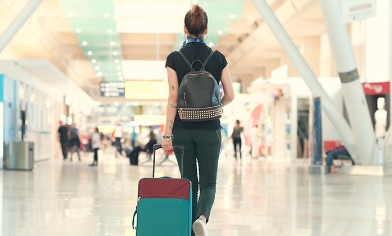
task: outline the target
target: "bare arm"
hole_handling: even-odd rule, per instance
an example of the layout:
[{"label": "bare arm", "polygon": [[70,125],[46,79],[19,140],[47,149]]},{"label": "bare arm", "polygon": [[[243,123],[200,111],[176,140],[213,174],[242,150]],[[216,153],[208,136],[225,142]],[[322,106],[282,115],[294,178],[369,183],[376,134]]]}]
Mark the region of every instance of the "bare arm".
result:
[{"label": "bare arm", "polygon": [[[178,86],[178,80],[176,72],[171,68],[167,66],[167,71],[169,87],[169,96],[167,102],[167,109],[166,122],[164,131],[164,135],[171,135],[173,130],[175,115],[176,117],[177,107],[177,96],[179,84]],[[172,150],[172,140],[164,138],[163,137],[162,146],[165,151],[170,150]]]},{"label": "bare arm", "polygon": [[221,82],[223,87],[224,95],[222,99],[222,106],[226,106],[228,104],[232,101],[233,101],[235,94],[234,96],[234,91],[228,67],[227,65],[222,71]]}]

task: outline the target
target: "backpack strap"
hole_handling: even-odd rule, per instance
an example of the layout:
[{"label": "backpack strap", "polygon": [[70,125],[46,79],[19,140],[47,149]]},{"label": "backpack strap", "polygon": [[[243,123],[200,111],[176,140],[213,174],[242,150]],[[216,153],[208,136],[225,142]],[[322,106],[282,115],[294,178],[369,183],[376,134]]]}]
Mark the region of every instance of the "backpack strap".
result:
[{"label": "backpack strap", "polygon": [[204,63],[199,60],[196,60],[192,62],[192,65],[189,61],[181,51],[179,50],[178,52],[182,58],[183,58],[190,68],[191,71],[194,71],[193,66],[193,65],[195,62],[199,62],[202,66],[202,70],[206,70],[204,69],[208,62],[215,52],[215,50],[212,50],[211,52],[204,62]]},{"label": "backpack strap", "polygon": [[193,71],[193,69],[191,63],[189,61],[181,51],[179,51],[181,50],[177,51],[182,58],[183,58],[190,68],[191,71]]},{"label": "backpack strap", "polygon": [[213,55],[215,52],[215,50],[212,50],[208,57],[206,59],[203,64],[204,68],[206,66],[210,59]]}]

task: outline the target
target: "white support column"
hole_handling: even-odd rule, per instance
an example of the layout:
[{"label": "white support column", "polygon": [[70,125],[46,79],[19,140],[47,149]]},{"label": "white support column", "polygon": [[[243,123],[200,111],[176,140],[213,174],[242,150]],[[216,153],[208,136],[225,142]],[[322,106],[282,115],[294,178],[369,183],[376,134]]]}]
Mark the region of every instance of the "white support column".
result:
[{"label": "white support column", "polygon": [[325,112],[339,133],[347,149],[349,150],[350,154],[357,164],[361,163],[358,153],[355,138],[351,129],[346,121],[340,113],[335,107],[333,103],[318,81],[316,76],[311,69],[288,34],[279,21],[271,8],[265,0],[253,0],[254,4],[261,14],[264,20],[268,25],[289,58],[312,92],[314,97],[321,97],[322,105]]},{"label": "white support column", "polygon": [[20,29],[42,2],[44,0],[30,0],[27,4],[22,10],[19,14],[4,32],[0,37],[0,54],[8,44]]},{"label": "white support column", "polygon": [[367,165],[375,165],[376,149],[375,137],[371,119],[361,82],[360,82],[354,55],[347,27],[343,22],[341,12],[341,4],[339,0],[319,0],[330,41],[336,65],[342,84],[342,90],[351,126],[356,138],[356,142],[362,164]]}]

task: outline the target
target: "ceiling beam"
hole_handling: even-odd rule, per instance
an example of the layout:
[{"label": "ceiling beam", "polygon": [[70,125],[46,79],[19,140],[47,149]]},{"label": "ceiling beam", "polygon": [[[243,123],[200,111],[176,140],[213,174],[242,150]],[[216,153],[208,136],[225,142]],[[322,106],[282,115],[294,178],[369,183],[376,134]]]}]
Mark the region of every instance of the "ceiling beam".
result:
[{"label": "ceiling beam", "polygon": [[[236,64],[247,56],[251,52],[256,50],[254,49],[261,47],[266,40],[265,39],[270,37],[274,37],[272,33],[265,22],[262,22],[258,27],[236,47],[228,56],[228,61],[234,68]],[[295,8],[291,1],[285,0],[281,0],[282,4],[275,10],[275,13],[282,23],[283,24],[287,23],[287,22],[299,17],[312,8],[317,4],[317,0],[302,0],[302,9],[296,9],[297,5]]]}]

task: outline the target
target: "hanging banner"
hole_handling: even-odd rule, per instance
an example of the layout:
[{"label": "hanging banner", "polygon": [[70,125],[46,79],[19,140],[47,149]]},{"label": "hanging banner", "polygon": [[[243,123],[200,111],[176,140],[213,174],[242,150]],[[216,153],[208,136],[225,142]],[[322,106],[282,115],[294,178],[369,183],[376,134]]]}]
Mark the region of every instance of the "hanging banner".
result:
[{"label": "hanging banner", "polygon": [[312,165],[322,165],[322,120],[321,118],[322,114],[321,101],[320,97],[317,97],[313,99],[313,107],[312,132],[311,149]]},{"label": "hanging banner", "polygon": [[358,21],[367,19],[367,18],[376,16],[377,1],[375,0],[343,0],[342,3],[342,16],[343,20],[345,23],[349,23],[354,21]]}]

